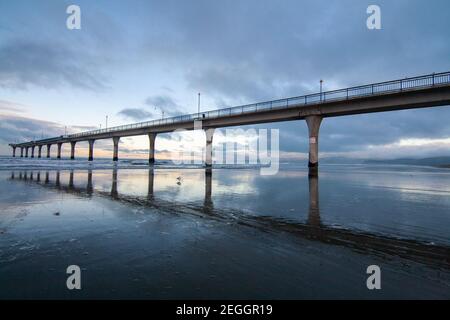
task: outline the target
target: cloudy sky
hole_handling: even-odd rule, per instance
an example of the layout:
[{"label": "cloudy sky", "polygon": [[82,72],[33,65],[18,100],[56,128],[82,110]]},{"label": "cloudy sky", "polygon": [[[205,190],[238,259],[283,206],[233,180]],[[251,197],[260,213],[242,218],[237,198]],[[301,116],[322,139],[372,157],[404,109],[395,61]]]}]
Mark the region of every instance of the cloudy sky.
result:
[{"label": "cloudy sky", "polygon": [[[446,0],[420,1],[404,0],[388,1],[370,0],[309,1],[293,0],[239,0],[89,1],[46,1],[2,0],[0,4],[0,154],[10,155],[8,143],[87,130],[103,126],[108,115],[108,126],[112,126],[160,118],[163,111],[166,116],[197,112],[197,92],[202,92],[202,111],[247,103],[317,92],[322,78],[326,90],[450,70],[450,3]],[[322,156],[387,157],[450,155],[450,107],[431,108],[325,119],[321,127],[320,146]],[[280,129],[280,147],[283,156],[303,158],[307,150],[307,130],[304,120],[260,126]],[[121,156],[145,156],[148,141],[146,136],[121,139]],[[366,26],[367,8],[371,3],[381,7],[382,30],[368,30]],[[66,26],[66,9],[71,3],[81,7],[81,30],[69,30]],[[157,137],[157,147],[160,155],[173,146],[168,134]],[[96,143],[96,155],[110,156],[112,141]],[[202,143],[187,136],[187,146]],[[80,144],[80,155],[85,151],[85,145]]]}]

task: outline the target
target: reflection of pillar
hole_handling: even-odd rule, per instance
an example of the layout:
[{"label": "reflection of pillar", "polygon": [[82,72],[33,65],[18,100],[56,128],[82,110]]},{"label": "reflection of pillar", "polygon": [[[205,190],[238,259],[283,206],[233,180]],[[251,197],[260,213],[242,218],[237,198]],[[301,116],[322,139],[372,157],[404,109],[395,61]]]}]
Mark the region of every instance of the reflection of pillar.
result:
[{"label": "reflection of pillar", "polygon": [[15,156],[16,152],[16,147],[12,147],[13,149],[13,155],[11,156],[15,157],[16,155]]},{"label": "reflection of pillar", "polygon": [[62,143],[57,143],[57,159],[61,159],[61,155]]},{"label": "reflection of pillar", "polygon": [[40,182],[40,170],[37,174],[37,182]]},{"label": "reflection of pillar", "polygon": [[45,178],[45,184],[48,184],[49,182],[49,173],[50,172],[46,171]]},{"label": "reflection of pillar", "polygon": [[93,190],[92,175],[92,170],[88,170],[87,185],[86,189],[88,194],[92,194]]},{"label": "reflection of pillar", "polygon": [[15,175],[14,171],[12,172],[11,173],[11,179],[14,180],[15,179]]},{"label": "reflection of pillar", "polygon": [[318,175],[318,140],[320,125],[323,117],[314,115],[306,117],[306,121],[308,126],[309,134],[309,162],[308,166],[310,175]]},{"label": "reflection of pillar", "polygon": [[70,159],[73,160],[75,159],[75,149],[76,141],[71,141],[71,155]]},{"label": "reflection of pillar", "polygon": [[28,157],[28,151],[29,147],[25,147],[25,157]]},{"label": "reflection of pillar", "polygon": [[211,168],[206,168],[205,171],[205,204],[212,204],[212,197],[211,199],[212,193],[212,172]]},{"label": "reflection of pillar", "polygon": [[313,226],[320,226],[320,222],[319,201],[319,196],[318,177],[316,176],[310,176],[309,179],[309,209],[308,224],[312,225]]},{"label": "reflection of pillar", "polygon": [[25,170],[24,175],[24,180],[28,180],[28,174]]},{"label": "reflection of pillar", "polygon": [[120,138],[121,137],[113,137],[113,146],[114,144],[113,151],[113,161],[118,161],[118,149]]},{"label": "reflection of pillar", "polygon": [[91,139],[90,141],[89,139],[89,154],[88,161],[93,161],[93,152],[94,144],[95,140]]},{"label": "reflection of pillar", "polygon": [[22,172],[20,172],[19,175],[19,179],[22,180],[23,178]]},{"label": "reflection of pillar", "polygon": [[60,187],[60,173],[59,169],[56,173],[55,184],[57,187]]},{"label": "reflection of pillar", "polygon": [[30,175],[30,180],[33,180],[33,172],[31,172]]},{"label": "reflection of pillar", "polygon": [[154,172],[153,168],[152,168],[148,170],[148,192],[147,197],[150,201],[151,200],[153,199],[154,191]]},{"label": "reflection of pillar", "polygon": [[214,128],[210,128],[205,130],[206,138],[205,160],[205,163],[207,167],[211,167],[212,165],[212,146],[214,130],[216,130]]},{"label": "reflection of pillar", "polygon": [[75,171],[71,170],[69,176],[69,183],[68,187],[71,188],[75,187],[74,186],[74,172]]},{"label": "reflection of pillar", "polygon": [[34,158],[34,152],[35,146],[31,146],[31,158]]},{"label": "reflection of pillar", "polygon": [[115,169],[113,169],[112,176],[112,180],[111,195],[113,198],[117,198],[118,197],[117,182],[117,170]]},{"label": "reflection of pillar", "polygon": [[47,156],[45,157],[50,158],[51,144],[47,144]]},{"label": "reflection of pillar", "polygon": [[20,157],[23,157],[23,147],[20,147]]},{"label": "reflection of pillar", "polygon": [[149,164],[152,165],[155,163],[155,145],[156,133],[150,133],[148,134],[149,140]]},{"label": "reflection of pillar", "polygon": [[42,152],[42,147],[44,146],[40,145],[38,147],[38,158],[41,158]]}]

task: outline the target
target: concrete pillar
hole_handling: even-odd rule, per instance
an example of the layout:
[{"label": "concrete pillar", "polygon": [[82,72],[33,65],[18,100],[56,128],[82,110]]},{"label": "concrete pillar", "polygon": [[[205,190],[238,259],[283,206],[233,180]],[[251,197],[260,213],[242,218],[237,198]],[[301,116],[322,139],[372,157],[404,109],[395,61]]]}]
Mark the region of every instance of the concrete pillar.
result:
[{"label": "concrete pillar", "polygon": [[28,151],[29,147],[25,147],[25,157],[28,157]]},{"label": "concrete pillar", "polygon": [[155,155],[154,157],[155,151],[155,145],[156,133],[150,133],[148,134],[149,140],[149,164],[152,165],[155,163]]},{"label": "concrete pillar", "polygon": [[88,141],[89,143],[89,154],[88,161],[93,161],[93,152],[95,139],[94,141],[93,139]]},{"label": "concrete pillar", "polygon": [[38,158],[41,158],[42,152],[42,147],[44,146],[40,145],[38,147]]},{"label": "concrete pillar", "polygon": [[57,159],[61,159],[61,155],[62,143],[57,143]]},{"label": "concrete pillar", "polygon": [[34,152],[35,146],[32,146],[31,149],[31,158],[34,158]]},{"label": "concrete pillar", "polygon": [[120,137],[113,137],[113,143],[114,147],[113,154],[113,161],[118,161],[118,147],[120,139]]},{"label": "concrete pillar", "polygon": [[50,158],[51,144],[48,144],[47,147],[47,156],[45,157]]},{"label": "concrete pillar", "polygon": [[23,147],[20,147],[20,157],[23,157]]},{"label": "concrete pillar", "polygon": [[76,141],[72,141],[71,144],[71,154],[70,159],[73,160],[75,159],[75,149]]},{"label": "concrete pillar", "polygon": [[11,156],[15,157],[16,151],[16,147],[12,147],[13,151],[13,155]]},{"label": "concrete pillar", "polygon": [[212,146],[214,130],[216,130],[214,128],[210,128],[205,130],[206,138],[205,160],[206,167],[211,167],[212,165]]},{"label": "concrete pillar", "polygon": [[320,125],[323,117],[314,115],[315,116],[310,116],[306,117],[306,121],[308,126],[309,134],[309,161],[308,165],[309,169],[309,175],[313,176],[318,174],[318,141]]}]

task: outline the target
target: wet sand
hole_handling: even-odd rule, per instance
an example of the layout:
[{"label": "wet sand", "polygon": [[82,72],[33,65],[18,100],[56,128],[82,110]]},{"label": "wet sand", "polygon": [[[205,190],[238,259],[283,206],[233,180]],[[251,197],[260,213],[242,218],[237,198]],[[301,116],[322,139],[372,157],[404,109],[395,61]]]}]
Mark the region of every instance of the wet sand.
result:
[{"label": "wet sand", "polygon": [[[283,168],[276,176],[260,176],[257,169],[214,169],[210,172],[200,169],[94,169],[58,170],[41,168],[30,170],[20,168],[0,171],[0,299],[51,298],[216,299],[286,299],[357,298],[370,299],[389,298],[450,299],[450,175],[449,170],[400,167],[357,167],[323,166],[318,179],[309,179],[304,168],[294,167]],[[82,268],[82,290],[67,290],[66,285],[66,267],[73,263]],[[366,286],[366,267],[375,264],[382,269],[382,290],[368,290]]]}]

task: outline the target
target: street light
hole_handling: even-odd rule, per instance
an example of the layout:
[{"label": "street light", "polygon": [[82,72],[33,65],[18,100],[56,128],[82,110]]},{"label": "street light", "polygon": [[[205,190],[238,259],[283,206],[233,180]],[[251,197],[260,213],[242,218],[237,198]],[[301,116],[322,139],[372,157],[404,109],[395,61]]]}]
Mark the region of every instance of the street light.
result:
[{"label": "street light", "polygon": [[198,114],[200,114],[200,105],[201,93],[198,93]]},{"label": "street light", "polygon": [[322,91],[323,81],[321,78],[320,83],[320,101],[322,101]]},{"label": "street light", "polygon": [[108,129],[108,115],[106,115],[106,127],[104,128]]},{"label": "street light", "polygon": [[[162,119],[164,119],[164,113],[165,113],[163,109],[161,108],[159,108],[160,110],[162,114]],[[158,108],[157,106],[154,106],[154,109],[157,110]]]}]

